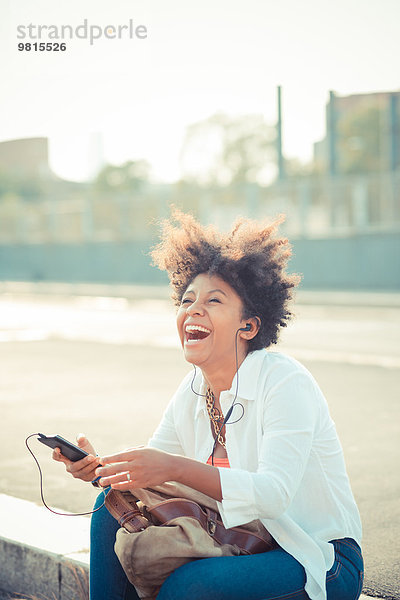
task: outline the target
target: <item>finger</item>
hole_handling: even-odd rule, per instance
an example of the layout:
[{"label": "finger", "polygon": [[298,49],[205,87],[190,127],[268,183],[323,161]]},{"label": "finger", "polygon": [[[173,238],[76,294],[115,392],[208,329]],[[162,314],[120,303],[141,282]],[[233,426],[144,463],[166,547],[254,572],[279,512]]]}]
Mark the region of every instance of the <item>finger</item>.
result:
[{"label": "finger", "polygon": [[118,482],[111,484],[111,488],[121,491],[128,491],[134,489],[142,488],[146,487],[145,485],[141,485],[137,482],[129,481],[121,481],[123,482]]},{"label": "finger", "polygon": [[77,435],[76,440],[79,447],[81,447],[87,443],[88,443],[88,441],[85,435],[86,434],[81,433]]},{"label": "finger", "polygon": [[72,470],[69,468],[66,469],[75,477],[80,477],[87,476],[91,473],[92,479],[95,477],[95,471],[96,465],[92,465],[90,464],[78,470]]},{"label": "finger", "polygon": [[96,465],[97,464],[93,465],[90,464],[85,467],[81,469],[77,470],[71,471],[69,467],[66,467],[68,472],[72,475],[72,477],[86,481],[92,481],[96,478],[95,471]]},{"label": "finger", "polygon": [[106,487],[110,485],[112,486],[119,483],[128,483],[131,488],[132,486],[132,479],[129,481],[127,478],[128,473],[127,472],[123,472],[115,475],[110,476],[106,477],[102,477],[99,481],[100,485],[104,487]]},{"label": "finger", "polygon": [[60,461],[60,453],[61,455],[59,448],[55,448],[52,453],[52,458],[57,461]]},{"label": "finger", "polygon": [[99,476],[107,476],[124,472],[130,471],[133,467],[133,462],[120,462],[122,463],[110,464],[104,467],[100,465],[96,470],[96,474]]},{"label": "finger", "polygon": [[93,470],[98,466],[99,462],[99,458],[89,455],[79,461],[71,462],[69,470],[72,473],[77,473],[82,471],[88,468]]},{"label": "finger", "polygon": [[92,481],[97,478],[96,477],[94,471],[90,469],[86,471],[82,471],[78,473],[69,473],[76,479],[78,479],[86,481]]},{"label": "finger", "polygon": [[100,459],[101,464],[107,464],[112,463],[123,462],[132,459],[134,454],[135,453],[140,449],[134,449],[126,450],[115,454],[102,457]]},{"label": "finger", "polygon": [[62,462],[67,465],[72,462],[63,455],[62,454],[60,448],[59,449],[58,447],[54,449],[52,454],[52,458],[57,461]]},{"label": "finger", "polygon": [[86,434],[80,433],[76,438],[78,446],[90,454],[91,454],[95,455],[96,453],[94,448],[85,435]]}]

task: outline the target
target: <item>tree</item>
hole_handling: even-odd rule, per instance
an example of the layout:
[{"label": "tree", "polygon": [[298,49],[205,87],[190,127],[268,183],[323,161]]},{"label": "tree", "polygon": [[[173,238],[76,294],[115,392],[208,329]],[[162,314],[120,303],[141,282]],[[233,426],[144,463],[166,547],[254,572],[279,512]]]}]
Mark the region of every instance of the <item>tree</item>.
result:
[{"label": "tree", "polygon": [[253,182],[264,183],[274,175],[275,154],[275,129],[267,124],[261,115],[247,115],[236,117],[230,117],[221,113],[217,113],[209,118],[189,126],[183,144],[181,154],[181,163],[184,179],[195,180],[204,185],[228,186],[246,182]]},{"label": "tree", "polygon": [[379,171],[382,167],[387,156],[382,156],[384,149],[384,142],[382,138],[382,124],[384,116],[383,110],[375,106],[367,106],[361,109],[357,106],[357,110],[349,111],[340,117],[338,124],[338,145],[339,171],[342,173],[362,173]]},{"label": "tree", "polygon": [[94,183],[95,190],[101,192],[128,192],[137,191],[141,189],[143,185],[148,179],[150,167],[146,161],[142,160],[136,161],[128,161],[119,166],[113,165],[106,165],[99,173]]},{"label": "tree", "polygon": [[28,175],[24,173],[5,171],[0,171],[0,201],[4,196],[12,195],[20,198],[26,201],[32,202],[36,201],[42,197],[44,192],[44,182],[36,175]]}]

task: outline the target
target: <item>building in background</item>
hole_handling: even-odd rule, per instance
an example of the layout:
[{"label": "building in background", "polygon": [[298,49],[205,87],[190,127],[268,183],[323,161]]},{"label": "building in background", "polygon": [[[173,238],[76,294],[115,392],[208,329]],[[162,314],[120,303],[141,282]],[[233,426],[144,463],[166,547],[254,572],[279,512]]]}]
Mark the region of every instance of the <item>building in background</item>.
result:
[{"label": "building in background", "polygon": [[324,139],[314,144],[314,156],[315,170],[320,173],[328,173],[332,175],[363,174],[394,171],[400,168],[400,91],[391,91],[339,96],[331,92],[326,108],[326,135]]},{"label": "building in background", "polygon": [[[155,184],[151,179],[150,165],[143,160],[129,161],[121,165],[104,165],[91,180],[72,181],[56,169],[52,158],[49,166],[49,147],[47,138],[20,139],[0,143],[0,280],[98,281],[109,282],[160,282],[162,275],[149,266],[149,248],[155,241],[158,220],[169,215],[171,203],[193,214],[204,223],[214,223],[227,230],[239,214],[261,220],[284,212],[286,220],[279,230],[294,243],[293,270],[304,273],[304,287],[348,289],[400,289],[400,264],[398,259],[400,244],[400,91],[338,97],[331,92],[327,110],[327,133],[323,141],[315,143],[315,161],[304,169],[289,168],[282,154],[281,142],[275,143],[272,126],[265,124],[265,135],[260,136],[260,122],[250,115],[239,118],[212,117],[193,129],[192,147],[205,152],[204,135],[210,125],[219,127],[221,144],[219,160],[211,160],[211,177],[202,181],[196,173],[173,184]],[[58,141],[64,158],[71,156],[95,166],[101,164],[101,135],[85,146],[77,139],[69,136]],[[275,168],[276,179],[267,183],[254,175],[271,165]],[[283,116],[279,112],[278,137]]]},{"label": "building in background", "polygon": [[54,176],[50,169],[49,164],[48,139],[43,137],[18,139],[0,142],[0,172],[25,178],[30,177],[53,178]]}]

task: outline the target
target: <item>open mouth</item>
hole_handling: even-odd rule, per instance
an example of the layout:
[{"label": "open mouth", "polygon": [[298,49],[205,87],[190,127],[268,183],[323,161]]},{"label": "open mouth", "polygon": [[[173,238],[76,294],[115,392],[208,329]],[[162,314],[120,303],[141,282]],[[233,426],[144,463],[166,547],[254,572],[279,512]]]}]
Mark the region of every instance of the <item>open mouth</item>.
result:
[{"label": "open mouth", "polygon": [[198,342],[204,339],[210,335],[211,331],[203,326],[195,325],[187,325],[185,328],[185,335],[186,333],[185,340],[187,342]]}]

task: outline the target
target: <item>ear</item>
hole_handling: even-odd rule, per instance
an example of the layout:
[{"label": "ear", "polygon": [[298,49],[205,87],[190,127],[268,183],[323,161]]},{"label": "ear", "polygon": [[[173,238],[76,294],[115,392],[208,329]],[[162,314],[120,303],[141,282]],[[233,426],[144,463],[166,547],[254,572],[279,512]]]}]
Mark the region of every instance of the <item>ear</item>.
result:
[{"label": "ear", "polygon": [[250,325],[250,328],[246,331],[240,331],[240,337],[243,339],[248,341],[254,338],[257,334],[260,328],[261,324],[261,320],[257,316],[246,319],[242,325],[242,327],[246,327],[246,326]]}]

